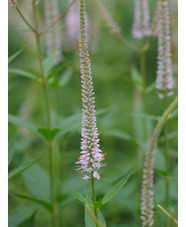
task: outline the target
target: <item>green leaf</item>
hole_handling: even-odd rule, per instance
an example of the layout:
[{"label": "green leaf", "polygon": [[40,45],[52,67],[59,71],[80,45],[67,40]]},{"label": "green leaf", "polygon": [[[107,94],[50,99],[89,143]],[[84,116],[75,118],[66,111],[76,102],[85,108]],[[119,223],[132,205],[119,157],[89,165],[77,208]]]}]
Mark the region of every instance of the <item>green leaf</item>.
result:
[{"label": "green leaf", "polygon": [[19,206],[19,208],[8,215],[8,222],[9,226],[13,227],[17,227],[21,225],[21,223],[22,223],[32,215],[36,212],[36,207],[32,205],[30,206],[25,206],[21,208]]},{"label": "green leaf", "polygon": [[56,59],[57,51],[54,51],[53,53],[45,58],[43,62],[43,65],[46,78],[47,78],[47,76],[54,65]]},{"label": "green leaf", "polygon": [[103,133],[103,134],[107,136],[112,136],[118,138],[123,139],[132,143],[138,146],[138,145],[135,139],[129,134],[120,130],[109,130]]},{"label": "green leaf", "polygon": [[51,129],[47,128],[38,128],[38,132],[45,137],[46,140],[50,142],[54,140],[54,139],[57,134],[58,132],[59,134],[60,129],[58,128]]},{"label": "green leaf", "polygon": [[87,204],[85,204],[85,226],[88,227],[96,227],[95,221],[96,222],[98,227],[106,227],[106,224],[103,216],[99,210],[98,213],[98,218],[95,217],[94,211],[92,207],[91,207]]},{"label": "green leaf", "polygon": [[143,83],[142,78],[139,72],[136,68],[137,67],[132,66],[131,69],[131,82],[137,86],[140,91],[142,88]]},{"label": "green leaf", "polygon": [[100,200],[93,203],[93,207],[98,210],[103,204],[102,205],[102,200],[100,198]]},{"label": "green leaf", "polygon": [[80,201],[84,203],[88,203],[87,199],[80,194],[78,192],[71,188],[67,186],[60,182],[70,193]]},{"label": "green leaf", "polygon": [[133,113],[132,115],[139,118],[153,120],[154,121],[158,121],[159,118],[157,116],[148,114],[138,113]]},{"label": "green leaf", "polygon": [[154,168],[154,171],[164,178],[167,176],[167,172],[163,170]]},{"label": "green leaf", "polygon": [[12,180],[11,179],[19,174],[33,165],[43,156],[41,155],[39,155],[39,156],[31,160],[30,160],[14,169],[8,173],[8,180]]},{"label": "green leaf", "polygon": [[12,68],[7,70],[9,71],[7,72],[14,74],[16,74],[20,76],[27,77],[27,78],[39,81],[39,79],[33,74],[29,72],[19,69]]},{"label": "green leaf", "polygon": [[35,211],[32,215],[25,220],[24,219],[23,223],[20,223],[22,224],[18,227],[26,227],[24,226],[29,227],[34,227],[35,225],[34,220],[35,222],[35,218],[37,211]]},{"label": "green leaf", "polygon": [[20,49],[20,50],[9,57],[8,58],[8,64],[14,60],[22,51],[24,48],[24,47]]},{"label": "green leaf", "polygon": [[101,202],[102,202],[103,205],[112,199],[121,189],[126,183],[128,179],[132,173],[129,174],[129,175],[125,177],[113,186],[106,194],[103,198]]},{"label": "green leaf", "polygon": [[154,82],[148,86],[145,90],[146,94],[150,93],[151,92],[156,89],[156,82]]},{"label": "green leaf", "polygon": [[24,180],[26,186],[29,190],[36,198],[47,201],[50,201],[50,180],[48,175],[39,165],[35,164],[35,165],[29,168],[25,171],[22,173]]},{"label": "green leaf", "polygon": [[[41,137],[41,134],[37,131],[38,127],[38,126],[32,123],[17,116],[16,116],[9,114],[8,116],[8,120],[9,122],[18,126],[21,126],[28,129],[33,132],[37,135]],[[43,136],[42,137],[43,139]]]},{"label": "green leaf", "polygon": [[15,151],[15,147],[17,135],[16,133],[11,139],[8,145],[8,166],[10,164],[13,158]]},{"label": "green leaf", "polygon": [[[168,133],[167,138],[167,140],[170,140],[178,137],[178,132],[176,131],[174,132]],[[158,141],[158,143],[164,143],[165,141],[165,137],[163,136],[161,136]]]},{"label": "green leaf", "polygon": [[75,61],[71,61],[67,63],[62,65],[62,66],[59,67],[55,69],[47,76],[47,80],[48,80],[57,74],[70,65]]},{"label": "green leaf", "polygon": [[48,210],[48,211],[52,213],[53,212],[53,208],[52,204],[49,203],[49,202],[42,200],[32,197],[25,195],[23,195],[12,192],[12,194],[20,198],[27,200],[32,201],[42,206]]}]

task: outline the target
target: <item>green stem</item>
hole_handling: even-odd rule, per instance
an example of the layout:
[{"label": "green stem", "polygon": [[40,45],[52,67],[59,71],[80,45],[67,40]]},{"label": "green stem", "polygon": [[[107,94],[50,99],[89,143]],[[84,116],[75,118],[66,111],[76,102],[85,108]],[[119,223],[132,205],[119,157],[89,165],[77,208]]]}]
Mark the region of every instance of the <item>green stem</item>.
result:
[{"label": "green stem", "polygon": [[[168,176],[169,174],[169,156],[168,147],[167,132],[167,124],[165,121],[164,130],[164,138],[165,140],[164,145],[165,152],[164,154],[165,158],[166,172]],[[168,207],[169,203],[169,183],[168,179],[165,179],[165,206]],[[164,111],[167,107],[167,98],[165,94],[164,99]]]},{"label": "green stem", "polygon": [[[144,50],[143,52],[143,39],[141,42],[141,49],[142,47],[140,54],[140,71],[142,79],[142,99],[143,113],[146,114],[146,55]],[[143,140],[146,141],[147,137],[147,123],[145,117],[143,120]]]},{"label": "green stem", "polygon": [[[47,86],[43,64],[43,59],[42,54],[40,41],[40,37],[39,35],[35,33],[37,49],[39,62],[41,76],[41,80],[42,80],[44,96],[46,104],[47,120],[47,126],[50,130],[51,126],[51,122],[50,109],[49,98],[48,93]],[[52,227],[56,227],[56,219],[55,204],[55,200],[54,181],[54,173],[53,158],[52,145],[50,142],[49,147],[49,163],[50,181],[50,188],[51,198],[51,202],[53,206],[52,223]],[[37,25],[36,10],[35,5],[33,0],[33,12],[35,28],[37,31]]]},{"label": "green stem", "polygon": [[[91,184],[92,188],[93,202],[94,204],[96,201],[96,196],[95,192],[94,183],[93,170],[91,173]],[[94,209],[95,216],[98,220],[98,215],[97,210],[95,207]],[[96,224],[95,222],[96,226],[97,227],[97,223]]]}]

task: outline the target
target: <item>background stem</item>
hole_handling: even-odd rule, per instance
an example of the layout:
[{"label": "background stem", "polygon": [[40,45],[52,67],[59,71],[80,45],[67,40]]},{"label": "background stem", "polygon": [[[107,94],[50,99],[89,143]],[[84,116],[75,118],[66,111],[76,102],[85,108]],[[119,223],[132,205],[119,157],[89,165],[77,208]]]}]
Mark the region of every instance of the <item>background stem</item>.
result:
[{"label": "background stem", "polygon": [[[146,89],[145,91],[146,87],[146,55],[144,50],[143,49],[143,39],[141,40],[141,44],[140,61],[140,71],[142,79],[142,102],[143,114],[146,114]],[[145,117],[143,120],[143,140],[146,141],[147,137],[147,123]]]},{"label": "background stem", "polygon": [[[45,74],[43,65],[43,61],[41,47],[40,40],[40,36],[35,33],[35,34],[37,49],[38,56],[40,69],[41,76],[43,88],[45,103],[46,103],[47,121],[47,126],[49,130],[51,128],[51,124],[50,107],[48,93],[46,80],[45,79]],[[56,222],[55,201],[55,197],[54,178],[54,173],[53,160],[52,143],[51,143],[47,146],[49,146],[49,168],[50,180],[50,184],[51,202],[53,206],[52,223],[52,227],[56,227]],[[36,10],[34,2],[33,3],[33,12],[35,28],[37,31],[37,25]]]},{"label": "background stem", "polygon": [[[168,147],[167,132],[167,122],[165,122],[164,129],[164,140],[165,138],[164,146],[165,152],[164,152],[166,171],[167,177],[169,174],[169,156]],[[169,201],[169,183],[168,179],[165,179],[165,205],[168,209]],[[167,98],[165,94],[164,99],[164,111],[167,107]]]}]

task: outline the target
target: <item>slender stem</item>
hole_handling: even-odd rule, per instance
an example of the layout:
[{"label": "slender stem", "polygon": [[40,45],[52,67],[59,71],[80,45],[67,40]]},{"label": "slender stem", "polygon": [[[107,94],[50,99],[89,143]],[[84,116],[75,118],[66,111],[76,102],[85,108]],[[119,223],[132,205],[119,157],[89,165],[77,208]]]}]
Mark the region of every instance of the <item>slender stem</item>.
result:
[{"label": "slender stem", "polygon": [[77,0],[73,0],[69,5],[59,17],[50,25],[44,29],[40,32],[39,31],[39,35],[41,35],[46,32],[60,21],[61,18],[67,13],[70,8]]},{"label": "slender stem", "polygon": [[141,53],[141,50],[130,42],[120,33],[116,33],[116,36],[126,45],[130,48],[137,53]]},{"label": "slender stem", "polygon": [[[96,196],[95,192],[94,183],[93,170],[91,173],[91,184],[92,188],[93,202],[94,204],[96,201]],[[97,210],[98,209],[94,208],[95,217],[98,218],[98,215]],[[96,226],[97,227],[97,223],[96,224],[95,222]]]},{"label": "slender stem", "polygon": [[[41,77],[43,86],[44,96],[46,104],[47,116],[47,124],[49,130],[51,128],[51,124],[50,107],[48,93],[47,86],[43,64],[42,51],[41,52],[40,36],[39,36],[35,33],[37,49],[39,62],[41,74]],[[51,202],[53,206],[52,223],[52,227],[56,227],[56,220],[55,203],[55,199],[54,180],[54,171],[53,160],[52,143],[50,143],[49,146],[49,163],[50,181],[50,188],[51,198]],[[37,25],[36,10],[35,5],[33,0],[33,11],[35,28],[37,31]]]},{"label": "slender stem", "polygon": [[21,10],[18,5],[19,4],[14,1],[16,0],[12,0],[12,2],[14,5],[19,14],[23,20],[32,31],[37,34],[38,33],[36,29],[30,24],[23,14]]},{"label": "slender stem", "polygon": [[[169,156],[168,147],[167,132],[167,124],[165,121],[164,130],[164,138],[165,140],[164,145],[165,152],[164,154],[165,158],[166,172],[168,176],[169,174]],[[165,206],[168,207],[169,203],[169,182],[167,178],[165,181]],[[165,94],[164,99],[164,111],[167,107],[167,98]]]},{"label": "slender stem", "polygon": [[[143,113],[146,114],[146,55],[144,50],[143,52],[143,39],[141,40],[141,44],[140,61],[140,71],[142,79],[142,101],[143,109]],[[143,120],[143,140],[146,141],[147,137],[147,123],[145,117]]]}]

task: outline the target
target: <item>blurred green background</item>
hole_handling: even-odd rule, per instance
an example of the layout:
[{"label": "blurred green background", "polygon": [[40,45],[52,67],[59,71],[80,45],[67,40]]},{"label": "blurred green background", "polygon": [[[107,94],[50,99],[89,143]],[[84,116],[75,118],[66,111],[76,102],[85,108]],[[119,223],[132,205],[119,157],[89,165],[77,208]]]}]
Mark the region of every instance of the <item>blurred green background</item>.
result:
[{"label": "blurred green background", "polygon": [[[144,148],[148,146],[142,142],[142,124],[141,105],[139,85],[133,82],[135,77],[139,80],[139,56],[125,45],[114,35],[110,33],[98,10],[95,10],[96,16],[100,28],[97,32],[98,42],[96,51],[91,50],[91,31],[89,45],[96,101],[97,119],[101,148],[107,154],[105,160],[107,167],[103,169],[102,179],[96,182],[96,189],[97,197],[101,198],[117,180],[135,169],[135,172],[117,196],[101,209],[108,227],[132,227],[141,226],[140,215],[141,171],[143,163]],[[58,180],[62,181],[83,194],[85,190],[91,191],[89,182],[85,182],[75,170],[75,163],[80,154],[81,108],[81,94],[78,46],[73,50],[63,49],[64,60],[58,65],[73,61],[71,65],[66,68],[49,81],[49,92],[52,120],[52,127],[62,128],[61,136],[54,142],[54,151],[57,198],[58,204],[61,210],[57,218],[59,226],[69,227],[73,226],[80,227],[84,226],[84,206],[72,197],[61,185]],[[15,124],[9,123],[9,138],[14,148],[14,153],[9,166],[9,172],[27,160],[37,156],[43,152],[47,152],[38,162],[19,175],[9,181],[9,227],[26,226],[50,226],[50,214],[40,206],[15,196],[12,192],[33,196],[45,200],[49,199],[49,187],[48,164],[47,145],[37,135],[26,129]],[[46,111],[42,85],[36,82],[10,72],[9,77],[9,114],[22,118],[40,127],[46,127]],[[9,10],[9,57],[22,48],[22,52],[10,63],[9,68],[21,69],[39,76],[39,68],[34,34],[26,29],[26,25],[22,22],[16,10],[12,6]],[[135,45],[140,46],[140,42],[131,36],[131,31],[133,20],[133,0],[109,0],[104,2],[108,10],[120,26],[125,37]],[[170,207],[177,218],[177,111],[174,112],[168,123],[171,177],[170,178]],[[156,90],[154,88],[147,96],[147,113],[152,116],[148,117],[148,139],[163,109],[162,101],[158,99]],[[164,204],[164,178],[155,172],[154,182],[155,200],[155,226],[162,227],[164,222],[169,223],[167,217],[156,207],[157,203]],[[173,64],[175,81],[177,81],[177,1],[170,1]],[[146,59],[147,65],[147,86],[153,85],[156,77],[157,39],[155,39],[147,53]],[[161,134],[156,155],[155,169],[165,170],[163,135]],[[33,24],[32,12],[31,1],[18,1],[22,10],[28,19]],[[44,0],[40,0],[38,7],[39,28],[44,27]],[[93,22],[92,8],[93,0],[87,2],[87,13],[90,23],[90,29]],[[68,6],[68,1],[58,1],[60,13]],[[155,8],[156,1],[149,1],[151,19]],[[63,31],[62,36],[66,32],[65,17],[59,23]],[[42,39],[43,58],[46,58],[46,49],[44,36]],[[176,94],[169,99],[169,103],[174,98]]]}]

